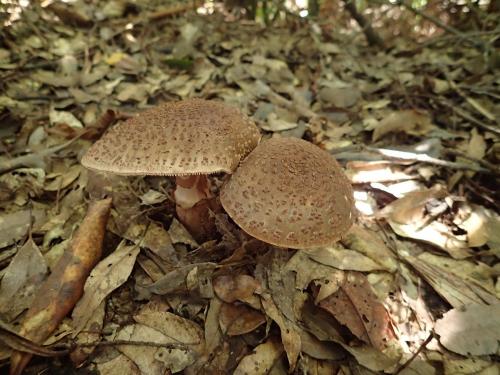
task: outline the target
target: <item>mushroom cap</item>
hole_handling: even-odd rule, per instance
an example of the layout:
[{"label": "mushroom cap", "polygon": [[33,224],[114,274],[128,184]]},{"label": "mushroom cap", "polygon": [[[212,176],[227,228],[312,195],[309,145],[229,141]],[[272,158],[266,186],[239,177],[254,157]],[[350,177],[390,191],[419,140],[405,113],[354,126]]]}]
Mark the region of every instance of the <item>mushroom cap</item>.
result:
[{"label": "mushroom cap", "polygon": [[329,153],[306,141],[293,138],[273,138],[258,145],[242,163],[221,190],[220,200],[227,213],[242,229],[255,238],[277,246],[301,249],[330,245],[341,238],[351,226],[356,215],[351,184],[336,161]]},{"label": "mushroom cap", "polygon": [[124,175],[179,175],[210,174],[220,172],[231,173],[243,158],[259,143],[260,133],[255,124],[237,109],[220,102],[200,99],[188,99],[183,101],[166,103],[145,111],[112,128],[86,152],[81,162],[84,166],[90,169]]}]

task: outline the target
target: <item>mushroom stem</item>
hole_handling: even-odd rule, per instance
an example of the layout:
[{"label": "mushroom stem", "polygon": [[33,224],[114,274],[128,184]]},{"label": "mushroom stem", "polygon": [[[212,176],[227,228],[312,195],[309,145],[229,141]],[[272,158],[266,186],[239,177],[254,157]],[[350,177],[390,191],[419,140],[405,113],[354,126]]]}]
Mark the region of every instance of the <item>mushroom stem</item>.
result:
[{"label": "mushroom stem", "polygon": [[176,187],[174,193],[174,197],[177,205],[185,209],[188,209],[196,205],[200,201],[212,197],[209,187],[209,182],[206,175],[192,175],[188,176],[176,176]]},{"label": "mushroom stem", "polygon": [[177,217],[198,242],[203,242],[212,237],[215,230],[215,223],[210,214],[209,210],[217,210],[217,204],[210,191],[210,184],[206,175],[193,175],[189,176],[176,176],[176,187],[174,192],[174,196],[176,203],[176,209]]}]

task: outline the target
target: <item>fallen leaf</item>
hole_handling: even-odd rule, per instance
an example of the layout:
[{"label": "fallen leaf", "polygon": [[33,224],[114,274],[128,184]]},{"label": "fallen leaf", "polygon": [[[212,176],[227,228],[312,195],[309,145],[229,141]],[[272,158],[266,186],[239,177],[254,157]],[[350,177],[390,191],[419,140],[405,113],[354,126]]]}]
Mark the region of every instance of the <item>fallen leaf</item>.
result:
[{"label": "fallen leaf", "polygon": [[396,272],[398,265],[393,253],[379,236],[373,231],[364,228],[358,225],[353,225],[349,231],[341,241],[345,246],[352,250],[354,250],[369,257],[375,262],[383,266],[384,269],[390,272]]},{"label": "fallen leaf", "polygon": [[[21,210],[11,213],[0,215],[0,248],[3,248],[14,243],[22,238],[27,234],[29,229],[32,224],[37,227],[45,220],[45,212],[42,210],[36,210],[24,209],[26,210]],[[32,223],[33,219],[35,223]]]},{"label": "fallen leaf", "polygon": [[319,263],[343,270],[369,271],[381,270],[385,268],[370,258],[356,251],[342,248],[338,245],[334,245],[332,246],[319,248],[308,250],[308,256]]},{"label": "fallen leaf", "polygon": [[355,272],[349,272],[343,282],[339,287],[337,292],[324,299],[319,302],[319,306],[329,312],[341,323],[348,327],[353,334],[363,341],[382,351],[386,346],[388,341],[393,337],[389,323],[389,317],[383,305],[378,301],[367,280],[363,274]]},{"label": "fallen leaf", "polygon": [[379,122],[374,129],[372,136],[372,141],[377,141],[385,135],[389,133],[402,132],[413,135],[424,135],[434,128],[431,120],[427,114],[411,110],[402,110],[400,111],[395,111],[390,114]]},{"label": "fallen leaf", "polygon": [[[41,285],[35,297],[32,305],[25,316],[19,334],[37,343],[43,342],[57,327],[62,320],[80,298],[83,292],[84,283],[91,270],[100,258],[106,225],[111,207],[111,199],[106,199],[93,202],[88,208],[87,214],[72,240],[71,248],[67,250],[45,282]],[[32,356],[21,352],[13,352],[11,359],[11,375],[20,375]]]},{"label": "fallen leaf", "polygon": [[214,291],[221,300],[228,303],[232,303],[239,300],[244,302],[255,295],[253,294],[260,289],[260,283],[252,277],[248,275],[224,275],[216,278],[213,282]]},{"label": "fallen leaf", "polygon": [[224,303],[221,308],[220,312],[219,321],[222,332],[230,336],[236,336],[251,332],[266,322],[266,317],[261,312],[242,304],[234,304]]},{"label": "fallen leaf", "polygon": [[443,317],[436,322],[435,331],[440,337],[441,344],[453,352],[466,356],[496,354],[500,347],[500,302],[492,305],[476,304],[469,304],[459,309],[455,308],[445,313]]},{"label": "fallen leaf", "polygon": [[279,341],[274,339],[270,339],[265,342],[257,346],[252,353],[246,356],[242,359],[233,373],[235,375],[245,375],[249,374],[262,375],[270,374],[269,373],[274,364],[280,357],[283,352],[283,348]]},{"label": "fallen leaf", "polygon": [[99,374],[104,375],[125,375],[123,374],[132,375],[139,375],[143,374],[139,369],[134,363],[134,362],[124,355],[119,355],[106,362],[96,364]]},{"label": "fallen leaf", "polygon": [[280,328],[282,342],[286,352],[289,364],[291,369],[295,368],[296,363],[301,350],[301,340],[298,327],[292,322],[287,319],[283,315],[278,309],[269,294],[263,294],[261,297],[261,302],[265,312],[269,317],[277,323]]},{"label": "fallen leaf", "polygon": [[118,345],[117,349],[133,361],[140,370],[141,374],[156,375],[164,375],[167,370],[174,372],[179,372],[194,362],[194,354],[187,349],[168,348],[168,344],[179,345],[176,341],[157,330],[142,324],[130,324],[119,330],[115,336],[115,340],[135,341],[152,342],[156,344],[163,344],[167,347],[154,347],[143,345]]},{"label": "fallen leaf", "polygon": [[127,246],[123,241],[114,252],[97,264],[90,274],[84,288],[84,293],[82,297],[75,307],[72,314],[74,330],[75,335],[79,333],[93,316],[100,305],[111,292],[126,282],[134,266],[137,255],[139,254],[140,249],[137,245]]},{"label": "fallen leaf", "polygon": [[31,305],[35,294],[41,283],[44,279],[48,270],[46,263],[39,249],[31,238],[18,250],[18,251],[5,271],[0,284],[0,313],[8,316],[10,321]]}]

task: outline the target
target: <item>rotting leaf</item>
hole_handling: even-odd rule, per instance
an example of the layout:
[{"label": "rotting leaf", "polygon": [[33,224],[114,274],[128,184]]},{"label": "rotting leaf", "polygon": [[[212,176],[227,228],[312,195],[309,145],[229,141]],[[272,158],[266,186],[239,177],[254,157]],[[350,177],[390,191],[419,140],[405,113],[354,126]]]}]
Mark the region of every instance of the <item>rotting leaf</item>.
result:
[{"label": "rotting leaf", "polygon": [[339,285],[338,291],[323,300],[319,301],[319,306],[329,312],[341,323],[348,327],[353,334],[363,341],[371,345],[380,350],[385,349],[387,343],[393,336],[390,326],[388,315],[383,305],[378,301],[367,280],[363,274],[355,272],[349,272],[343,283]]},{"label": "rotting leaf", "polygon": [[236,304],[224,303],[222,306],[220,311],[219,322],[222,332],[230,336],[236,336],[251,332],[266,322],[266,317],[261,312],[242,304]]},{"label": "rotting leaf", "polygon": [[261,296],[261,302],[265,312],[269,317],[277,323],[280,329],[282,342],[286,352],[289,364],[291,369],[295,368],[296,363],[301,350],[301,340],[299,332],[300,328],[293,322],[289,320],[280,312],[269,294],[265,293]]},{"label": "rotting leaf", "polygon": [[404,132],[413,135],[424,135],[430,131],[434,126],[431,121],[431,120],[427,114],[418,112],[414,110],[402,110],[392,112],[378,123],[375,128],[372,137],[372,141],[377,141],[385,135],[389,133],[398,132]]},{"label": "rotting leaf", "polygon": [[89,276],[84,288],[84,293],[82,297],[75,307],[72,314],[74,330],[74,335],[78,334],[92,317],[100,305],[111,292],[126,282],[132,270],[140,250],[137,245],[127,246],[123,241],[115,251],[96,265]]},{"label": "rotting leaf", "polygon": [[91,354],[94,350],[96,346],[79,346],[79,344],[84,344],[96,342],[100,340],[105,316],[105,301],[103,301],[97,308],[93,310],[93,314],[86,324],[82,331],[75,338],[77,345],[76,349],[70,353],[71,360],[76,367],[80,367]]},{"label": "rotting leaf", "polygon": [[1,280],[0,287],[0,313],[12,319],[30,306],[36,292],[47,273],[48,269],[45,261],[39,249],[31,238],[30,238],[16,254],[7,268]]},{"label": "rotting leaf", "polygon": [[238,300],[245,302],[254,296],[254,294],[260,290],[260,283],[252,277],[248,275],[223,275],[214,279],[213,284],[214,290],[218,297],[225,302],[232,303]]},{"label": "rotting leaf", "polygon": [[98,370],[100,375],[121,375],[125,374],[130,375],[143,375],[139,369],[136,364],[125,355],[121,354],[108,361],[101,363],[97,363],[96,366]]},{"label": "rotting leaf", "polygon": [[283,352],[283,348],[279,341],[273,338],[271,338],[264,343],[257,346],[252,353],[243,358],[238,365],[233,374],[236,375],[245,375],[247,374],[264,375],[268,374],[274,364],[280,357]]},{"label": "rotting leaf", "polygon": [[379,236],[373,231],[364,228],[358,225],[353,225],[349,231],[341,241],[348,248],[364,254],[377,263],[383,266],[386,271],[393,272],[397,270],[397,262],[393,253]]},{"label": "rotting leaf", "polygon": [[416,256],[415,251],[401,242],[399,244],[401,255],[408,265],[416,269],[422,276],[434,289],[439,294],[455,308],[459,308],[465,305],[474,304],[491,304],[496,303],[497,299],[491,275],[492,269],[483,264],[474,264],[464,260],[456,260],[428,253],[423,253]]},{"label": "rotting leaf", "polygon": [[[179,348],[174,348],[154,347],[143,345],[120,345],[116,348],[135,363],[140,370],[142,374],[161,375],[165,374],[165,371],[169,370],[173,372],[177,372],[194,362],[194,355],[190,350]],[[124,327],[117,332],[114,340],[137,341],[152,342],[165,345],[172,344],[181,346],[176,341],[157,330],[142,324],[131,324]]]},{"label": "rotting leaf", "polygon": [[319,263],[323,264],[343,270],[368,271],[382,270],[384,267],[377,263],[375,261],[359,252],[352,250],[343,248],[337,244],[335,245],[321,248],[311,249],[308,253],[309,257]]},{"label": "rotting leaf", "polygon": [[27,234],[29,229],[32,224],[36,228],[42,224],[46,217],[45,211],[36,209],[34,210],[26,209],[7,214],[0,215],[0,248],[2,248],[12,244],[21,239]]},{"label": "rotting leaf", "polygon": [[[100,258],[106,225],[111,207],[111,199],[105,199],[100,201],[96,201],[89,205],[87,214],[73,238],[70,249],[66,251],[47,280],[40,287],[30,308],[25,316],[19,334],[35,342],[39,343],[46,339],[55,329],[80,298],[82,294],[85,281],[91,270]],[[19,375],[31,359],[31,355],[19,352],[13,352],[11,359],[11,375]]]},{"label": "rotting leaf", "polygon": [[208,263],[195,263],[179,267],[168,273],[164,277],[152,284],[144,287],[152,293],[163,295],[175,292],[187,292],[188,288],[187,283],[187,278],[191,271],[195,269],[199,277],[204,274],[204,279],[210,278],[217,265],[214,263],[206,262]]}]

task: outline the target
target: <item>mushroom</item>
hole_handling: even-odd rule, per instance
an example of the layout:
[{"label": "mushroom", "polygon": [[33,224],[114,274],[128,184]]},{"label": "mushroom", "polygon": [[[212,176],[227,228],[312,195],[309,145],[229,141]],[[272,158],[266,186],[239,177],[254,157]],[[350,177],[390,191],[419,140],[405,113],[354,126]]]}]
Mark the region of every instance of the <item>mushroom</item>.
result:
[{"label": "mushroom", "polygon": [[276,246],[299,249],[303,249],[328,245],[337,241],[346,233],[353,223],[355,214],[353,191],[349,181],[336,161],[330,154],[309,142],[293,138],[273,138],[258,145],[241,164],[231,178],[221,189],[220,200],[224,209],[229,215],[245,232],[258,239]]},{"label": "mushroom", "polygon": [[220,172],[231,173],[239,163],[260,141],[260,133],[255,124],[238,110],[221,102],[198,99],[188,99],[183,101],[166,103],[143,112],[111,129],[86,152],[81,162],[86,168],[122,175],[153,175],[176,176],[176,187],[174,193],[177,214],[180,220],[197,240],[206,239],[207,230],[214,225],[210,223],[208,208],[214,208],[208,175]]}]

